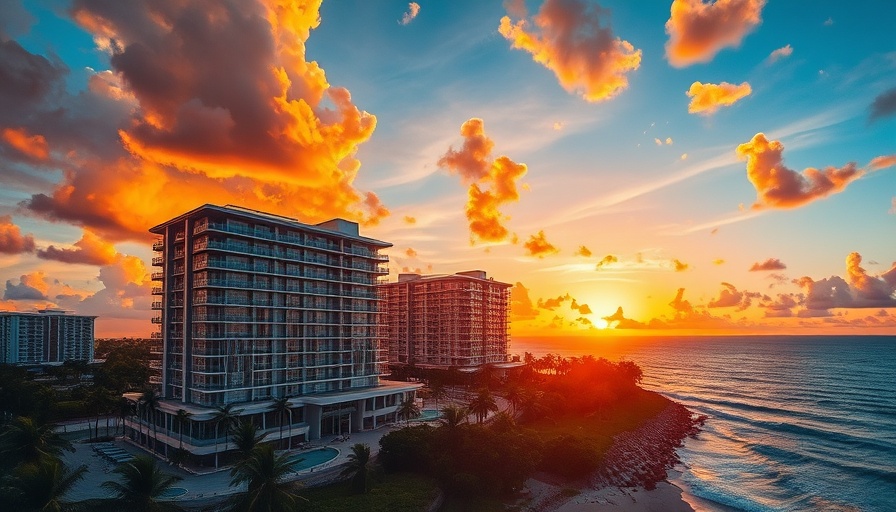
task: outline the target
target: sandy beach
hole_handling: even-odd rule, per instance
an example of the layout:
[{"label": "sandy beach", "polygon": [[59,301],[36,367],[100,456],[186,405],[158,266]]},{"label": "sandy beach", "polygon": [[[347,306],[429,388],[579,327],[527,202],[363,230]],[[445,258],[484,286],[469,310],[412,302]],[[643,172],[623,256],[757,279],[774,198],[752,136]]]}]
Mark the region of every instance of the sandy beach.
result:
[{"label": "sandy beach", "polygon": [[675,451],[686,437],[695,435],[703,418],[694,418],[690,411],[676,403],[670,403],[668,407],[654,418],[636,429],[616,436],[599,469],[585,482],[580,482],[576,485],[547,479],[532,478],[526,482],[526,492],[531,510],[565,512],[610,511],[643,512],[692,512],[696,511],[683,497],[682,489],[670,483],[666,478],[679,475],[672,468],[679,462]]}]

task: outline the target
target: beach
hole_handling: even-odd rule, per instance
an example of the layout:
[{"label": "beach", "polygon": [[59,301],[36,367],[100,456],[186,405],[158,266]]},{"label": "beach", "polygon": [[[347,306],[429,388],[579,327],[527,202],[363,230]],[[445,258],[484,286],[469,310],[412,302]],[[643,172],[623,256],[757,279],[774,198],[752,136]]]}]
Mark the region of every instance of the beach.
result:
[{"label": "beach", "polygon": [[[636,429],[617,435],[597,471],[588,478],[576,483],[563,482],[541,476],[527,480],[525,493],[529,496],[531,509],[540,511],[581,512],[597,510],[643,512],[694,512],[694,508],[683,499],[682,489],[667,481],[673,467],[679,463],[676,450],[688,436],[696,436],[705,418],[697,417],[680,404],[671,401],[665,409]],[[680,474],[672,471],[673,477]]]}]

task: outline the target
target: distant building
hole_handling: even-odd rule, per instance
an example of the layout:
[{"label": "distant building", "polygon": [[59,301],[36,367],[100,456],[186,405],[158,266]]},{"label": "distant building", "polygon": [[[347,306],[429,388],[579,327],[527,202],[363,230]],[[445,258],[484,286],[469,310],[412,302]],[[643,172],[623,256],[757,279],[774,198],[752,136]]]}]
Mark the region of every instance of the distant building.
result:
[{"label": "distant building", "polygon": [[[270,439],[279,438],[280,432],[296,441],[373,428],[395,420],[399,403],[414,397],[418,384],[379,381],[387,366],[378,328],[378,280],[387,274],[388,256],[379,254],[389,243],[360,236],[357,223],[337,219],[311,226],[285,217],[232,206],[204,205],[149,230],[160,237],[152,246],[159,254],[152,263],[162,269],[151,276],[159,282],[151,292],[161,298],[152,305],[161,313],[152,320],[162,327],[152,338],[162,340],[162,399],[156,425],[161,450],[180,446],[180,428],[184,428],[183,447],[197,456],[228,450],[229,436],[212,421],[217,407],[233,404],[243,419],[253,421]],[[288,398],[288,410],[281,415],[272,411],[276,399]],[[132,420],[134,435],[146,437],[152,431]],[[181,427],[175,418],[181,408],[191,415],[187,425]]]},{"label": "distant building", "polygon": [[11,364],[32,364],[55,363],[71,360],[92,360],[94,356],[94,322],[97,317],[68,314],[65,310],[45,309],[34,312],[0,312],[0,362]]},{"label": "distant building", "polygon": [[447,275],[400,274],[398,281],[381,285],[381,296],[383,300],[385,317],[384,327],[390,363],[419,366],[471,368],[486,364],[506,362],[509,340],[509,291],[512,285],[487,278],[485,271],[474,270]]}]

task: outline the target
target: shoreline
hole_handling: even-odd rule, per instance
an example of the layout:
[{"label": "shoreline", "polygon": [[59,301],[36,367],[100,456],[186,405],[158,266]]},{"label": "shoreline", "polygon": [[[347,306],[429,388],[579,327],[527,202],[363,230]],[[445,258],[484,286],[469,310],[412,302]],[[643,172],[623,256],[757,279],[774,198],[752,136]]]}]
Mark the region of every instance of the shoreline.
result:
[{"label": "shoreline", "polygon": [[682,405],[664,397],[670,403],[661,412],[634,430],[621,433],[614,438],[613,444],[605,455],[600,467],[588,480],[575,487],[576,494],[572,495],[572,483],[565,485],[532,478],[525,484],[532,498],[533,510],[564,512],[609,511],[640,512],[666,511],[671,512],[696,512],[702,508],[696,499],[697,508],[685,499],[685,490],[669,481],[670,473],[676,478],[681,472],[674,469],[680,462],[676,451],[687,437],[695,436],[706,418],[696,416]]}]

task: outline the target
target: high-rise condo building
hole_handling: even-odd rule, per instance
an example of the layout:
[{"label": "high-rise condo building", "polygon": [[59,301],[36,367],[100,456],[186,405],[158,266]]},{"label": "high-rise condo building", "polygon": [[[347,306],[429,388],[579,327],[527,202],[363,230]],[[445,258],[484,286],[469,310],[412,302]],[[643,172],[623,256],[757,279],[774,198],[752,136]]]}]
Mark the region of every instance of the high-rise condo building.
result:
[{"label": "high-rise condo building", "polygon": [[[215,427],[215,410],[228,404],[262,430],[277,435],[282,431],[296,441],[376,427],[394,419],[399,403],[414,396],[416,384],[379,381],[387,365],[378,330],[378,280],[387,274],[387,256],[378,253],[392,244],[360,236],[357,223],[338,219],[311,226],[289,218],[233,206],[204,205],[150,229],[159,237],[152,246],[158,253],[152,264],[162,268],[151,276],[158,282],[152,293],[160,297],[152,306],[161,312],[152,321],[161,325],[161,331],[152,335],[162,339],[162,396],[156,434],[134,421],[134,438],[159,437],[152,445],[179,446],[180,430],[184,429],[184,448],[200,456],[228,448],[228,435]],[[181,409],[190,414],[187,427],[175,418]],[[288,399],[288,408],[275,413],[276,399]]]},{"label": "high-rise condo building", "polygon": [[56,363],[71,360],[82,360],[89,361],[94,358],[94,322],[97,316],[72,315],[62,310],[46,309],[32,313],[24,312],[0,312],[0,362],[11,364],[31,364]]},{"label": "high-rise condo building", "polygon": [[471,368],[485,364],[506,362],[509,339],[509,291],[512,285],[487,278],[484,271],[475,270],[447,275],[400,274],[397,282],[388,283],[381,286],[385,317],[384,327],[390,363],[419,366]]}]

